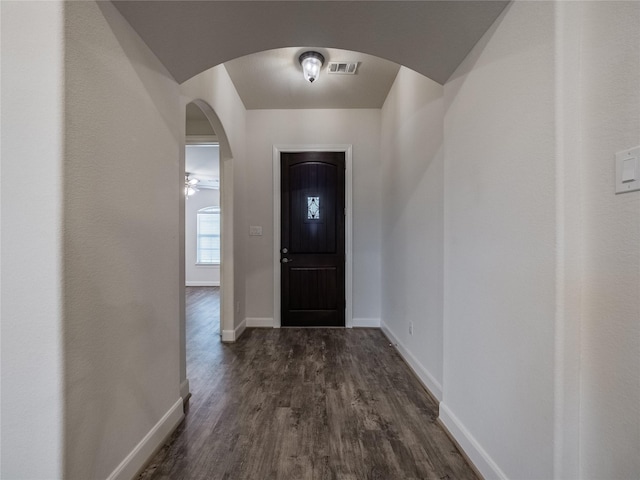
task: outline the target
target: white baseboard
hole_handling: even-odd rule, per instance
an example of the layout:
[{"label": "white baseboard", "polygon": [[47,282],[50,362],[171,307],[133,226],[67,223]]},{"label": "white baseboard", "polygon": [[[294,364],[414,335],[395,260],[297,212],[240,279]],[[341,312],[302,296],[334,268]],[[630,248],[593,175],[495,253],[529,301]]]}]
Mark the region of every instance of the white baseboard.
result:
[{"label": "white baseboard", "polygon": [[352,327],[357,328],[380,328],[381,323],[380,318],[353,318],[351,324]]},{"label": "white baseboard", "polygon": [[222,342],[234,342],[238,340],[246,328],[246,320],[244,320],[233,330],[222,330]]},{"label": "white baseboard", "polygon": [[190,396],[189,380],[187,379],[181,383],[180,388],[180,394],[184,402],[185,401],[186,401]]},{"label": "white baseboard", "polygon": [[189,287],[206,286],[220,286],[220,281],[185,281],[185,286]]},{"label": "white baseboard", "polygon": [[495,462],[453,413],[444,402],[441,402],[439,416],[440,422],[449,432],[469,459],[484,478],[493,478],[503,480],[508,478]]},{"label": "white baseboard", "polygon": [[426,389],[440,402],[442,401],[442,386],[435,378],[416,358],[395,336],[384,322],[381,322],[381,328],[383,332],[395,347],[401,356],[409,366]]},{"label": "white baseboard", "polygon": [[244,320],[235,328],[234,333],[235,331],[235,339],[234,341],[238,340],[240,337],[244,332],[246,328],[246,320]]},{"label": "white baseboard", "polygon": [[183,401],[181,397],[136,446],[108,477],[107,480],[130,480],[136,476],[149,460],[154,453],[160,448],[168,437],[175,429],[182,420],[184,416],[183,409]]},{"label": "white baseboard", "polygon": [[269,318],[263,317],[265,318],[255,317],[248,317],[245,319],[246,323],[246,327],[269,328],[273,328],[274,323],[273,318]]}]

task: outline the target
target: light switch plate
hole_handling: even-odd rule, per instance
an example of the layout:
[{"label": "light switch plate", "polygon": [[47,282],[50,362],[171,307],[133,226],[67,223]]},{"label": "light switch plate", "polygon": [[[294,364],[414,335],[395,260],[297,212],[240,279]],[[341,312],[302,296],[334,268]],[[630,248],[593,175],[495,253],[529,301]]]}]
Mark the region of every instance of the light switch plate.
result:
[{"label": "light switch plate", "polygon": [[250,226],[249,229],[249,235],[252,236],[262,236],[262,227],[260,226]]},{"label": "light switch plate", "polygon": [[[634,148],[616,153],[615,190],[616,194],[636,191],[640,190],[640,146]],[[632,175],[635,179],[631,180],[622,177],[629,177],[634,170],[636,172]]]}]

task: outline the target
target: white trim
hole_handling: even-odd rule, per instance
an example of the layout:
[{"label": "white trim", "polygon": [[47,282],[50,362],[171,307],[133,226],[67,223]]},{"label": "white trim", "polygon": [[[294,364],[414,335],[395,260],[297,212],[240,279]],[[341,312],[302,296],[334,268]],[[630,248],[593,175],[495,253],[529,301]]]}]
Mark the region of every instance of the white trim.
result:
[{"label": "white trim", "polygon": [[249,317],[245,319],[246,327],[261,328],[273,328],[274,322],[273,318]]},{"label": "white trim", "polygon": [[181,383],[180,386],[180,394],[183,401],[183,402],[187,400],[191,395],[190,390],[189,380],[187,379]]},{"label": "white trim", "polygon": [[385,335],[394,346],[400,355],[411,369],[425,388],[440,402],[442,401],[442,386],[428,370],[426,367],[423,366],[409,350],[391,331],[388,325],[381,321],[381,329]]},{"label": "white trim", "polygon": [[175,403],[167,412],[107,478],[107,480],[129,480],[135,477],[175,429],[184,417],[183,406],[183,399],[179,398]]},{"label": "white trim", "polygon": [[219,141],[217,135],[185,135],[185,145],[219,145]]},{"label": "white trim", "polygon": [[345,297],[346,301],[345,326],[350,329],[353,325],[352,316],[352,279],[353,275],[352,254],[352,182],[353,175],[352,144],[315,144],[311,145],[273,145],[273,178],[274,258],[274,319],[273,324],[274,328],[281,328],[281,307],[280,240],[281,205],[280,192],[281,185],[280,170],[280,154],[286,152],[345,152],[345,207],[346,211],[345,222]]},{"label": "white trim", "polygon": [[559,2],[555,8],[555,91],[559,92],[555,102],[555,241],[555,294],[554,403],[554,466],[553,477],[559,479],[580,478],[581,416],[580,412],[581,394],[581,324],[583,316],[584,272],[584,223],[582,190],[584,174],[581,132],[581,108],[582,92],[575,87],[581,80],[580,55],[575,55],[582,47],[582,4],[571,2]]},{"label": "white trim", "polygon": [[380,318],[352,318],[352,327],[357,328],[380,328],[381,324]]},{"label": "white trim", "polygon": [[185,286],[189,287],[206,286],[220,286],[220,281],[185,281]]},{"label": "white trim", "polygon": [[462,449],[469,459],[484,478],[493,478],[503,480],[508,478],[495,462],[447,406],[443,401],[440,405],[440,411],[439,418],[441,423],[448,431]]},{"label": "white trim", "polygon": [[225,326],[233,326],[235,322],[235,292],[234,288],[235,282],[234,223],[234,163],[232,159],[223,157],[221,152],[221,163],[220,204],[222,217],[221,222],[221,252],[220,275],[221,288],[220,301],[220,331],[224,331]]},{"label": "white trim", "polygon": [[233,330],[222,330],[222,342],[234,342],[238,340],[246,328],[246,320],[244,320]]}]

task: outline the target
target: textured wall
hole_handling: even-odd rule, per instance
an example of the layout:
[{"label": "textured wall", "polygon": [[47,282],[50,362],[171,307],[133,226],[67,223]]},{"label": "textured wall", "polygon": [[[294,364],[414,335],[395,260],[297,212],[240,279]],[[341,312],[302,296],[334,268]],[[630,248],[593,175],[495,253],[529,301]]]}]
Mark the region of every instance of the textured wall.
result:
[{"label": "textured wall", "polygon": [[62,266],[61,262],[62,240],[62,175],[64,118],[62,97],[64,82],[63,5],[58,2],[0,2],[2,51],[1,210],[2,225],[0,258],[1,264],[1,415],[0,419],[1,445],[0,478],[58,478],[62,477],[63,433],[62,350]]},{"label": "textured wall", "polygon": [[581,477],[587,479],[627,479],[640,477],[640,342],[640,192],[614,195],[614,152],[640,145],[640,2],[586,2],[583,6],[583,45],[581,58],[583,191],[584,205],[584,269],[581,422]]},{"label": "textured wall", "polygon": [[472,459],[488,477],[505,474],[507,478],[536,479],[553,477],[555,280],[555,226],[555,172],[554,4],[545,2],[516,2],[510,5],[445,85],[446,109],[445,117],[444,392],[441,415],[465,447],[475,446]]},{"label": "textured wall", "polygon": [[[380,252],[382,267],[382,319],[385,327],[409,355],[413,357],[414,367],[430,390],[440,399],[442,394],[443,286],[444,170],[443,137],[443,86],[407,68],[401,68],[382,109],[381,149],[382,163],[382,243]],[[409,334],[409,322],[413,322],[413,334]]]},{"label": "textured wall", "polygon": [[178,86],[110,3],[72,2],[66,3],[66,73],[65,98],[66,116],[64,222],[65,378],[65,479],[106,478],[179,399],[178,209],[180,190],[178,170],[180,143],[180,108]]}]

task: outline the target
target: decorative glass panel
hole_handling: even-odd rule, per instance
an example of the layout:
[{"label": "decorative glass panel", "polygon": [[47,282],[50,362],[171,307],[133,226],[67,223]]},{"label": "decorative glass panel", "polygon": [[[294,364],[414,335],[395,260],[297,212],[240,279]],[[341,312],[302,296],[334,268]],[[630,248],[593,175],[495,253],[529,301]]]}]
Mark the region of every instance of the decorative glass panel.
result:
[{"label": "decorative glass panel", "polygon": [[308,219],[320,220],[320,216],[319,197],[307,197],[308,209]]}]

